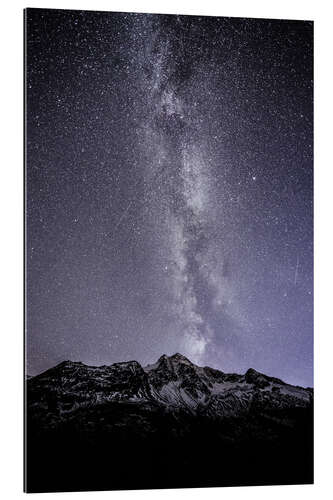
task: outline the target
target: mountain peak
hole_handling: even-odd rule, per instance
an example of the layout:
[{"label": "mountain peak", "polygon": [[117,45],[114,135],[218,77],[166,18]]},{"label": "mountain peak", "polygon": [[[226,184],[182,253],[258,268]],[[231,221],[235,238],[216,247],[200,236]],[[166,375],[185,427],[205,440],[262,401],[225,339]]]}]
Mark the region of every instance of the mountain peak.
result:
[{"label": "mountain peak", "polygon": [[248,376],[255,375],[253,376],[260,375],[261,375],[260,372],[259,372],[253,368],[250,368],[246,371],[245,376],[250,375]]},{"label": "mountain peak", "polygon": [[187,358],[183,355],[178,352],[168,358],[175,361],[180,361],[192,364],[192,362]]},{"label": "mountain peak", "polygon": [[249,368],[245,374],[245,379],[247,383],[253,384],[258,387],[260,388],[264,388],[268,386],[271,382],[275,382],[279,384],[283,384],[283,382],[278,379],[271,377],[268,376],[259,372],[252,368]]},{"label": "mountain peak", "polygon": [[157,360],[159,361],[163,361],[167,360],[174,361],[181,361],[185,362],[190,363],[192,364],[190,360],[180,353],[178,353],[178,352],[174,354],[169,356],[165,354],[164,354]]}]

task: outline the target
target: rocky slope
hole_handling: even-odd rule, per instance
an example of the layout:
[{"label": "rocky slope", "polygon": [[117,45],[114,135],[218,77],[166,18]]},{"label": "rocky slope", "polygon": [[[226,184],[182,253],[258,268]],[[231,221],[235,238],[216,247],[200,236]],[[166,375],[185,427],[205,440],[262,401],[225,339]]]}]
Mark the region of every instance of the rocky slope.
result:
[{"label": "rocky slope", "polygon": [[[163,354],[155,364],[143,367],[136,361],[117,363],[109,366],[91,367],[79,362],[66,361],[27,381],[27,450],[28,456],[27,487],[28,491],[58,491],[78,489],[113,489],[149,487],[200,486],[242,484],[273,484],[312,481],[312,389],[293,386],[250,369],[243,375],[229,374],[207,367],[198,367],[179,353],[169,357]],[[153,470],[153,477],[147,473],[147,468]],[[172,467],[172,477],[165,473]],[[54,468],[58,473],[56,478],[52,472]]]},{"label": "rocky slope", "polygon": [[66,361],[28,381],[28,403],[29,411],[46,417],[51,414],[64,418],[79,408],[109,402],[155,403],[166,406],[167,410],[180,409],[193,413],[208,414],[215,417],[231,416],[261,408],[267,409],[308,407],[312,399],[312,389],[306,389],[289,385],[278,379],[266,376],[250,368],[244,375],[229,374],[207,367],[198,367],[179,353],[169,357],[164,354],[155,364],[142,367],[138,362],[133,361],[98,367],[87,366],[80,362]]}]

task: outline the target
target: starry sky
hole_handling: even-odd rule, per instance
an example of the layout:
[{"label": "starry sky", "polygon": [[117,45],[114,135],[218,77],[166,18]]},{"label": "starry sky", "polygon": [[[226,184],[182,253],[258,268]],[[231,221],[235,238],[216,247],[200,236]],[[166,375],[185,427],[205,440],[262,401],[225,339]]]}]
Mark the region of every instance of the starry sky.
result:
[{"label": "starry sky", "polygon": [[27,372],[34,375],[68,358],[96,366],[134,359],[146,365],[162,355],[180,352],[196,363],[215,367],[223,371],[242,373],[250,367],[293,383],[311,387],[313,383],[313,101],[313,22],[30,9],[26,10],[26,342]]}]

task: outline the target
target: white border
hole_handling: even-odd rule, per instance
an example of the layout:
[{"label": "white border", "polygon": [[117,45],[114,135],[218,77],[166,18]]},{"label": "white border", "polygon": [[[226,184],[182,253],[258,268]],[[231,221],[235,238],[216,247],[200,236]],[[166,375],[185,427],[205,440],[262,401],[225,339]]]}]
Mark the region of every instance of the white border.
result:
[{"label": "white border", "polygon": [[[333,491],[331,479],[332,469],[332,402],[333,372],[331,368],[333,356],[332,327],[332,263],[333,259],[332,236],[333,199],[332,148],[332,96],[333,90],[332,67],[332,19],[329,1],[282,0],[272,1],[246,0],[240,1],[148,0],[103,0],[33,1],[29,2],[13,1],[9,4],[3,4],[1,11],[1,100],[1,195],[0,199],[1,231],[1,341],[1,417],[0,468],[1,474],[0,489],[3,499],[23,498],[22,487],[22,378],[23,374],[22,365],[23,352],[22,339],[22,261],[23,240],[22,235],[23,208],[22,147],[22,83],[23,79],[22,60],[22,8],[29,7],[69,8],[92,10],[195,14],[247,17],[256,17],[315,20],[316,45],[315,54],[316,89],[315,94],[315,223],[316,230],[315,249],[315,415],[316,419],[315,462],[315,486],[306,486],[233,488],[219,489],[159,490],[124,492],[77,493],[61,494],[62,499],[87,498],[142,499],[169,498],[194,500],[208,498],[216,499],[224,496],[229,499],[245,498],[249,500],[292,498],[301,495],[303,499],[328,498]],[[38,498],[46,497],[42,494]]]}]

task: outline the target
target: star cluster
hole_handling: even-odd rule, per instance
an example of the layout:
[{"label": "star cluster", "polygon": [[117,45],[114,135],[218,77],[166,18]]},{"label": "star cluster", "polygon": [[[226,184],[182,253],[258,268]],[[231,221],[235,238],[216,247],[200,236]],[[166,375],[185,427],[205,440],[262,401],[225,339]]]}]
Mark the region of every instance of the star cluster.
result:
[{"label": "star cluster", "polygon": [[313,27],[311,22],[28,9],[26,15],[27,109],[27,368],[32,375],[66,358],[97,365],[132,359],[148,364],[164,353],[181,352],[198,364],[214,366],[225,371],[243,372],[251,366],[294,383],[312,386],[313,299],[312,196],[312,45]]}]

